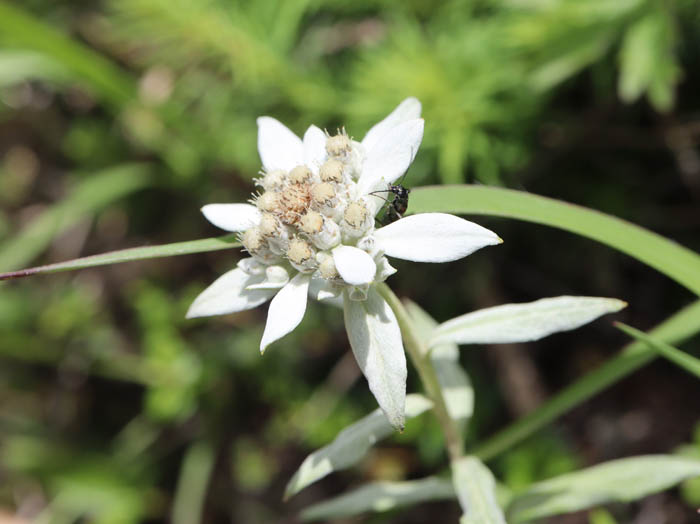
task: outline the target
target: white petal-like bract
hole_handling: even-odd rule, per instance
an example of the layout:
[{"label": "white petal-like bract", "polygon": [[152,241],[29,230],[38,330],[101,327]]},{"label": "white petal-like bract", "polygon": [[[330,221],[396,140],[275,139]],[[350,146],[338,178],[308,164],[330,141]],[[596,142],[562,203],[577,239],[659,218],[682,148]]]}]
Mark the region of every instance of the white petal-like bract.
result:
[{"label": "white petal-like bract", "polygon": [[304,164],[317,173],[320,166],[324,161],[326,157],[326,145],[327,135],[320,129],[316,126],[312,125],[306,131],[303,138],[303,148]]},{"label": "white petal-like bract", "polygon": [[306,309],[310,275],[299,273],[286,284],[274,297],[269,307],[267,320],[260,346],[261,354],[272,343],[294,330],[302,320]]},{"label": "white petal-like bract", "polygon": [[406,171],[416,155],[423,136],[424,122],[421,118],[404,122],[392,128],[392,132],[387,135],[368,152],[363,166],[363,170],[358,183],[359,194],[365,194],[378,189],[386,189],[386,185],[394,182]]},{"label": "white petal-like bract", "polygon": [[417,98],[413,97],[409,97],[403,101],[386,117],[381,121],[373,126],[367,133],[362,141],[365,151],[370,152],[374,147],[378,143],[397,125],[409,120],[414,120],[420,118],[421,112],[421,105]]},{"label": "white petal-like bract", "polygon": [[343,299],[341,290],[326,280],[316,276],[312,276],[309,288],[309,296],[316,300],[341,308],[343,307]]},{"label": "white petal-like bract", "polygon": [[501,239],[493,232],[474,223],[449,214],[439,213],[425,213],[405,217],[376,231],[374,237],[380,248],[389,256],[419,262],[447,262],[462,258],[485,246],[501,243]]},{"label": "white petal-like bract", "polygon": [[407,374],[406,363],[399,325],[393,312],[387,303],[379,294],[374,287],[370,287],[366,301],[351,301],[346,292],[344,310],[345,325],[352,349],[358,364],[368,382],[371,391],[393,427],[401,430],[404,426],[405,414],[406,378]]},{"label": "white petal-like bract", "polygon": [[275,294],[277,290],[247,290],[248,286],[260,283],[264,280],[264,276],[260,275],[251,276],[238,267],[224,274],[198,295],[187,312],[187,318],[191,318],[232,313],[254,308],[270,299]]},{"label": "white petal-like bract", "polygon": [[250,204],[209,204],[202,207],[201,210],[207,220],[216,226],[227,231],[236,232],[241,232],[258,225],[260,221],[261,215],[260,211],[254,206]]},{"label": "white petal-like bract", "polygon": [[454,318],[442,324],[436,329],[430,342],[431,346],[449,342],[460,344],[481,344],[525,342],[538,340],[553,333],[575,329],[605,314],[619,311],[628,305],[623,301],[610,298],[574,296],[561,296],[553,298],[547,298],[528,303],[502,305],[484,309]]},{"label": "white petal-like bract", "polygon": [[277,120],[271,117],[264,116],[257,119],[258,127],[258,150],[264,167],[268,172],[277,169],[288,171],[303,163],[303,147],[301,139],[285,126]]},{"label": "white petal-like bract", "polygon": [[372,257],[366,252],[358,248],[351,246],[341,245],[332,250],[334,262],[338,272],[345,282],[352,285],[361,285],[371,283],[374,279],[376,272],[376,265]]}]

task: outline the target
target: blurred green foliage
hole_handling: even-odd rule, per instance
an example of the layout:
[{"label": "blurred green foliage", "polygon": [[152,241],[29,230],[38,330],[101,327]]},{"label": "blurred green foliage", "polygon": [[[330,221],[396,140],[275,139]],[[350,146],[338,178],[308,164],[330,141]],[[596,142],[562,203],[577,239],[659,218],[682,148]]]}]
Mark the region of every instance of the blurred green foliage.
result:
[{"label": "blurred green foliage", "polygon": [[[697,139],[690,112],[696,105],[700,7],[696,0],[443,0],[434,2],[378,0],[105,0],[97,2],[29,0],[0,3],[0,271],[138,245],[173,242],[217,234],[197,212],[203,203],[246,200],[258,169],[255,117],[272,114],[299,134],[311,123],[331,129],[344,125],[357,138],[406,96],[418,96],[424,107],[427,134],[406,184],[474,182],[537,189],[587,205],[629,210],[629,218],[650,218],[679,239],[697,224],[698,172],[691,169]],[[303,324],[261,358],[257,350],[265,313],[259,309],[223,318],[185,321],[184,312],[201,288],[235,263],[230,251],[106,268],[0,285],[0,469],[6,480],[0,492],[0,508],[43,522],[127,523],[132,522],[272,522],[295,513],[306,503],[347,487],[358,474],[346,473],[285,505],[280,500],[285,482],[309,450],[328,443],[340,429],[375,408],[351,359],[339,311],[311,304]],[[449,268],[446,274],[401,266],[396,286],[441,320],[508,295],[513,302],[537,288],[539,296],[564,290],[637,299],[647,324],[683,301],[656,280],[638,292],[636,272],[604,251],[551,250],[562,238],[505,227],[520,262],[509,263],[498,254],[469,262],[469,273]],[[422,416],[362,464],[362,479],[414,478],[440,467],[444,458],[439,430],[430,416]],[[513,490],[585,463],[563,436],[553,432],[527,443],[499,459],[497,470]],[[488,433],[507,419],[508,392],[496,385],[494,363],[472,353],[462,355],[478,395],[470,442]],[[608,109],[623,127],[601,137],[626,147],[629,127],[638,150],[596,162],[570,147],[593,139]],[[603,358],[590,341],[559,338],[579,350],[565,366],[561,356],[547,356],[542,379],[552,387],[561,386],[560,368],[570,377]],[[649,148],[657,154],[661,175],[637,175]],[[671,122],[673,128],[649,139],[642,122]],[[609,443],[596,441],[583,457],[607,457]],[[689,502],[697,504],[697,487],[689,480],[682,491]],[[580,261],[589,254],[598,271],[588,271]],[[655,204],[657,197],[675,205],[671,213]],[[590,522],[611,522],[608,514],[596,513]],[[571,165],[556,164],[556,157],[574,155]],[[614,178],[619,167],[635,182]],[[424,522],[419,511],[404,522]]]}]

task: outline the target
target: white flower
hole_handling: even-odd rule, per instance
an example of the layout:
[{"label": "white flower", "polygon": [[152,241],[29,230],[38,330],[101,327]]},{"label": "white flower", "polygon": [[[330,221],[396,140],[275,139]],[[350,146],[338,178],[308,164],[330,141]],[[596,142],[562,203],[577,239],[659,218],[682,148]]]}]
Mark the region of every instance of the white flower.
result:
[{"label": "white flower", "polygon": [[406,380],[406,365],[400,330],[393,312],[373,286],[397,271],[388,263],[387,256],[422,262],[444,262],[459,259],[482,247],[499,243],[499,236],[476,224],[448,214],[430,213],[409,216],[375,230],[375,217],[385,203],[385,190],[408,169],[422,141],[424,122],[420,117],[421,105],[416,98],[408,98],[383,120],[370,129],[361,143],[354,141],[343,132],[331,137],[315,126],[309,127],[302,140],[277,120],[267,116],[258,118],[258,147],[263,166],[262,176],[256,181],[263,191],[248,204],[208,204],[201,211],[210,222],[225,230],[240,233],[241,242],[251,256],[240,261],[236,268],[223,275],[197,297],[187,313],[188,318],[231,313],[253,308],[272,298],[260,350],[292,331],[302,320],[309,295],[316,299],[342,305],[351,347],[377,401],[395,427],[403,427]]}]

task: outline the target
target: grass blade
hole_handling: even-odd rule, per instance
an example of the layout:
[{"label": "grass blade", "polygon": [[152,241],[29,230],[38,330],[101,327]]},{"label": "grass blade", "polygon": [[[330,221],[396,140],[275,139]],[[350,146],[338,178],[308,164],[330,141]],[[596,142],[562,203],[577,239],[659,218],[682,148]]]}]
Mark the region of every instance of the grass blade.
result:
[{"label": "grass blade", "polygon": [[130,75],[101,55],[74,40],[18,7],[0,1],[0,33],[5,43],[41,52],[86,81],[96,94],[116,106],[120,106],[136,98],[136,83]]},{"label": "grass blade", "polygon": [[700,378],[700,360],[682,351],[639,330],[620,322],[616,322],[614,325],[625,333],[638,340],[645,343],[652,348],[657,351],[659,355]]},{"label": "grass blade", "polygon": [[72,226],[115,201],[150,184],[152,180],[147,166],[142,164],[129,164],[109,168],[92,175],[79,183],[68,196],[61,201],[49,207],[35,218],[16,236],[0,245],[0,268],[7,270],[22,267],[43,251],[54,238]]},{"label": "grass blade", "polygon": [[5,280],[30,276],[46,273],[54,273],[110,264],[155,258],[174,256],[235,248],[241,246],[233,234],[220,237],[203,239],[153,246],[132,248],[75,259],[68,261],[4,273],[0,273],[0,280]]},{"label": "grass blade", "polygon": [[412,190],[409,212],[441,212],[498,216],[518,219],[563,229],[596,240],[631,256],[665,274],[700,296],[700,255],[659,235],[624,220],[590,209],[560,201],[519,191],[482,186],[456,185],[452,186],[428,186]]}]

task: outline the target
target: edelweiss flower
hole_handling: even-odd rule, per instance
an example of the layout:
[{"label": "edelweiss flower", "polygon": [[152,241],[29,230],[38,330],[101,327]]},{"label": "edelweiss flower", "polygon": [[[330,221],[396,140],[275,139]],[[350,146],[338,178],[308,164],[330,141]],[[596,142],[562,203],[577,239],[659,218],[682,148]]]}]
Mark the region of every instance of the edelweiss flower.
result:
[{"label": "edelweiss flower", "polygon": [[421,105],[416,98],[408,98],[369,131],[361,142],[354,141],[343,131],[332,137],[315,126],[309,127],[302,140],[277,120],[267,116],[258,118],[258,147],[263,166],[262,176],[256,182],[263,190],[248,204],[211,204],[203,207],[202,212],[211,223],[225,230],[240,233],[241,242],[251,256],[240,261],[238,267],[224,274],[196,298],[187,314],[188,318],[231,313],[253,308],[272,298],[260,350],[292,331],[303,319],[309,294],[315,299],[343,305],[346,328],[353,352],[380,406],[394,426],[403,428],[406,379],[406,364],[399,325],[390,307],[373,287],[396,271],[387,261],[386,256],[421,262],[444,262],[459,259],[482,247],[500,242],[499,237],[487,229],[449,214],[431,213],[409,216],[375,230],[375,217],[385,203],[385,190],[405,172],[413,160],[422,139],[424,122],[420,117]]}]

